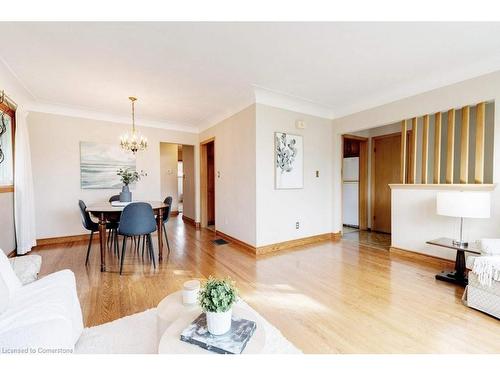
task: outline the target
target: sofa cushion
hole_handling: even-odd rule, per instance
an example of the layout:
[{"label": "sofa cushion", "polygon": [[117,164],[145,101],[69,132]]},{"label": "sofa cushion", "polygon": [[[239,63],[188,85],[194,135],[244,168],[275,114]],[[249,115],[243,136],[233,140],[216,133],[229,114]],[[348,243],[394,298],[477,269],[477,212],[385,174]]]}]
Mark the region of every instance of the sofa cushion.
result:
[{"label": "sofa cushion", "polygon": [[7,257],[4,252],[0,248],[0,276],[8,289],[11,296],[17,292],[22,286],[21,282],[15,273]]},{"label": "sofa cushion", "polygon": [[83,330],[83,323],[81,310],[76,290],[76,284],[74,274],[68,270],[64,270],[49,275],[39,280],[24,286],[11,298],[8,309],[0,317],[0,349],[15,350],[19,348],[29,348],[38,351],[39,349],[46,350],[56,349],[73,350],[75,345]]},{"label": "sofa cushion", "polygon": [[30,283],[36,280],[40,271],[42,260],[41,255],[27,255],[23,256],[19,256],[11,258],[9,260],[14,271],[17,276],[23,285]]}]

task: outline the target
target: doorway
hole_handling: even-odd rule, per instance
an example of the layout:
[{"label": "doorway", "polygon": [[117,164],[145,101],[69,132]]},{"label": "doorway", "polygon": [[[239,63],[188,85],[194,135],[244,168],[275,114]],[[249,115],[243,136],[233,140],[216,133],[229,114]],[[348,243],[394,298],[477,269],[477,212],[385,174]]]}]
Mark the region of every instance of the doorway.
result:
[{"label": "doorway", "polygon": [[215,224],[216,220],[215,213],[215,138],[212,138],[205,141],[200,144],[200,155],[201,163],[200,161],[201,183],[201,226],[215,231]]},{"label": "doorway", "polygon": [[343,135],[342,174],[342,215],[344,227],[344,231],[349,231],[348,228],[355,229],[366,230],[368,226],[367,221],[368,183],[368,138],[351,135]]},{"label": "doorway", "polygon": [[195,215],[195,177],[194,154],[194,145],[184,145],[172,143],[160,142],[160,180],[161,200],[163,200],[168,196],[172,197],[171,215],[182,215],[183,220],[186,219],[194,221]]}]

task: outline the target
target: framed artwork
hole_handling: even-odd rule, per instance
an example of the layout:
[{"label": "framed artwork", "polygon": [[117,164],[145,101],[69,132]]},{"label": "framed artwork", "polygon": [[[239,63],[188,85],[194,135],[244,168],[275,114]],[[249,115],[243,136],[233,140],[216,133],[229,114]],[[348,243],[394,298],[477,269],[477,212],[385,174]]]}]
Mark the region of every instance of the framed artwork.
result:
[{"label": "framed artwork", "polygon": [[80,142],[80,161],[81,189],[120,189],[122,185],[120,178],[117,174],[117,170],[121,168],[127,169],[136,170],[136,157],[130,152],[123,151],[118,144],[108,144],[89,142]]},{"label": "framed artwork", "polygon": [[274,133],[275,141],[275,189],[303,189],[303,140],[302,136],[279,132]]}]

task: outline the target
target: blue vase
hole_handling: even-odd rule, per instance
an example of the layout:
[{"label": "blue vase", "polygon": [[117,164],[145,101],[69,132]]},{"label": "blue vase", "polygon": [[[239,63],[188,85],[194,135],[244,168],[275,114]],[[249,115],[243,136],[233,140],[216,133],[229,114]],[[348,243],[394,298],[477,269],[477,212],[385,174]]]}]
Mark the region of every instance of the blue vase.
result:
[{"label": "blue vase", "polygon": [[120,202],[131,202],[132,200],[132,194],[129,189],[129,187],[128,185],[124,185],[120,194]]}]

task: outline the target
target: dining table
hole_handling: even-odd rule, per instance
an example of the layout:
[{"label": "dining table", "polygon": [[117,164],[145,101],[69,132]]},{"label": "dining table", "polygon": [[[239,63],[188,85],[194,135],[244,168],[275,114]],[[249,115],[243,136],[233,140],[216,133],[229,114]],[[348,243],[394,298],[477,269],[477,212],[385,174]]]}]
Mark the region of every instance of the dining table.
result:
[{"label": "dining table", "polygon": [[[115,222],[119,221],[121,213],[126,206],[120,205],[113,205],[109,202],[93,204],[87,207],[86,211],[98,218],[100,245],[101,272],[106,272],[106,224],[110,222]],[[158,246],[159,262],[161,262],[163,258],[163,240],[162,236],[163,214],[164,210],[169,206],[162,201],[141,201],[151,205],[153,211],[156,216],[157,228]]]}]

